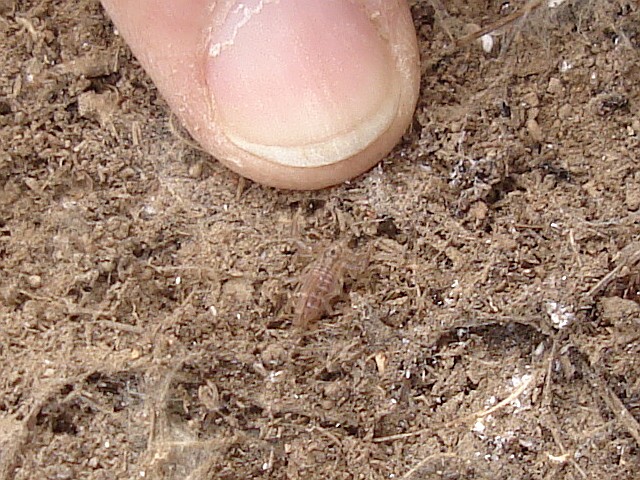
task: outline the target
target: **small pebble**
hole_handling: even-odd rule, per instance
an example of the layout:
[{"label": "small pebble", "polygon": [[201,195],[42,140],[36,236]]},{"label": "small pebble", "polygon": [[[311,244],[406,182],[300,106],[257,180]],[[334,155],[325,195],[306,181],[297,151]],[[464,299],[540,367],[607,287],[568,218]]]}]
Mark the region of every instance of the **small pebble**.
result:
[{"label": "small pebble", "polygon": [[526,127],[529,133],[533,139],[537,142],[542,142],[544,138],[542,131],[538,123],[535,119],[529,119],[526,123]]},{"label": "small pebble", "polygon": [[38,182],[34,179],[29,177],[24,180],[24,182],[29,189],[36,193],[40,193],[40,188]]},{"label": "small pebble", "polygon": [[200,178],[202,176],[203,170],[203,164],[202,162],[198,162],[193,164],[189,167],[189,168],[188,172],[190,177],[196,179]]},{"label": "small pebble", "polygon": [[534,92],[530,92],[526,94],[525,94],[522,99],[523,103],[524,103],[531,107],[535,107],[539,105],[539,99],[536,93]]},{"label": "small pebble", "polygon": [[558,112],[558,116],[559,118],[564,120],[568,119],[571,115],[572,111],[572,107],[568,104],[564,104],[559,108]]},{"label": "small pebble", "polygon": [[640,187],[632,183],[627,183],[625,191],[625,201],[627,209],[631,211],[637,211],[640,207]]},{"label": "small pebble", "polygon": [[547,92],[554,95],[559,95],[563,93],[564,89],[561,80],[555,77],[552,77],[549,81],[548,87],[547,88]]},{"label": "small pebble", "polygon": [[283,363],[286,359],[287,354],[286,350],[282,347],[276,344],[269,344],[261,353],[261,359],[266,365],[271,366],[279,365]]}]

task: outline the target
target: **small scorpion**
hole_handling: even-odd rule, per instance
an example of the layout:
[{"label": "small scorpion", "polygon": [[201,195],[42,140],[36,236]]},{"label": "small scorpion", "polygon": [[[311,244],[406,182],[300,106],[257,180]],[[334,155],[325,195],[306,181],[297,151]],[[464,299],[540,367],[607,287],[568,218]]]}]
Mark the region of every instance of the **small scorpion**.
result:
[{"label": "small scorpion", "polygon": [[311,264],[299,285],[295,307],[293,323],[294,328],[304,329],[321,319],[326,314],[330,314],[333,305],[343,293],[346,276],[354,280],[357,273],[365,269],[368,262],[368,254],[359,256],[354,253],[352,249],[348,247],[346,241],[341,241],[333,244],[326,248],[318,260]]}]

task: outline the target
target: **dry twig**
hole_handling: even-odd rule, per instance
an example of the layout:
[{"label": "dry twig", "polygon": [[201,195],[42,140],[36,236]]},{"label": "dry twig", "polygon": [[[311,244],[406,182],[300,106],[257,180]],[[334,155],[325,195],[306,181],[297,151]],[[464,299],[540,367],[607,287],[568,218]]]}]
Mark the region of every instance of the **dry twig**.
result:
[{"label": "dry twig", "polygon": [[593,382],[598,386],[601,396],[609,408],[618,420],[627,430],[640,447],[640,424],[629,411],[624,404],[611,388],[607,384],[600,374],[593,373]]},{"label": "dry twig", "polygon": [[409,479],[417,472],[430,462],[434,460],[442,458],[444,459],[457,458],[456,454],[448,452],[440,452],[428,456],[419,462],[401,477],[403,479]]},{"label": "dry twig", "polygon": [[505,407],[518,398],[534,381],[537,376],[535,373],[528,377],[507,397],[493,406],[482,411],[472,413],[457,419],[437,425],[412,432],[382,437],[374,438],[372,442],[379,443],[388,442],[420,435],[438,430],[449,428],[471,421],[475,421],[484,418],[493,413]]}]

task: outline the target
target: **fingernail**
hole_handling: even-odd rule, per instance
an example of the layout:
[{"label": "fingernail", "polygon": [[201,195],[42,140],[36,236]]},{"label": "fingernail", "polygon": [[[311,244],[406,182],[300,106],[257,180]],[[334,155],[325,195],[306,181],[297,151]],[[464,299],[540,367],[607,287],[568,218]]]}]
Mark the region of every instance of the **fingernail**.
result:
[{"label": "fingernail", "polygon": [[233,3],[209,39],[207,64],[205,73],[217,121],[226,137],[238,147],[261,158],[292,167],[316,167],[340,161],[362,151],[388,129],[397,115],[400,94],[394,82],[394,61],[388,43],[380,34],[373,19],[360,5],[348,0],[247,0]]}]

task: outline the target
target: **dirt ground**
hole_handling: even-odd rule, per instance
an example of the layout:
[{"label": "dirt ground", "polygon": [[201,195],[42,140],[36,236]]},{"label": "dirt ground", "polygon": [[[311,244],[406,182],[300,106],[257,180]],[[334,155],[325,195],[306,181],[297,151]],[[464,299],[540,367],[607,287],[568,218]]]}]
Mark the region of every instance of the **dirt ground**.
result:
[{"label": "dirt ground", "polygon": [[[570,0],[543,5],[521,18],[526,1],[463,0],[411,2],[423,59],[422,92],[414,122],[400,145],[377,168],[347,184],[318,192],[283,192],[242,181],[190,142],[95,0],[0,0],[0,479],[493,479],[640,479],[640,80],[640,9],[634,0]],[[328,315],[307,331],[292,329],[293,292],[325,248],[346,242],[344,256],[370,255],[368,266],[345,278],[344,292]],[[454,41],[503,19],[514,20],[492,33],[493,47],[475,42],[452,47]]]}]

